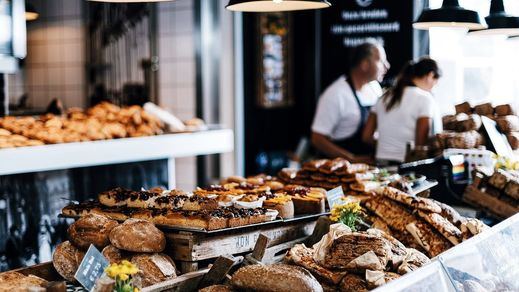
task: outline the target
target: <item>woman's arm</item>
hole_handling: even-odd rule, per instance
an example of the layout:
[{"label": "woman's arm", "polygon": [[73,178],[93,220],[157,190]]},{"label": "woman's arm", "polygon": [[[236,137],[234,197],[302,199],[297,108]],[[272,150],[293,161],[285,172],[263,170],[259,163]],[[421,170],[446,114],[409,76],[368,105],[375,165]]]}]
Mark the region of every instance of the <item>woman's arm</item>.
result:
[{"label": "woman's arm", "polygon": [[327,156],[327,157],[332,158],[342,157],[348,160],[353,163],[372,163],[373,161],[372,157],[368,156],[356,155],[337,145],[328,137],[324,135],[314,132],[312,132],[311,139],[313,145],[316,148]]},{"label": "woman's arm", "polygon": [[416,125],[415,142],[415,146],[425,146],[429,137],[430,130],[432,121],[432,119],[427,117],[420,117],[422,118],[418,118]]},{"label": "woman's arm", "polygon": [[374,134],[377,128],[377,116],[374,112],[370,113],[367,121],[364,127],[362,135],[362,140],[363,142],[371,145],[375,145],[375,143]]}]

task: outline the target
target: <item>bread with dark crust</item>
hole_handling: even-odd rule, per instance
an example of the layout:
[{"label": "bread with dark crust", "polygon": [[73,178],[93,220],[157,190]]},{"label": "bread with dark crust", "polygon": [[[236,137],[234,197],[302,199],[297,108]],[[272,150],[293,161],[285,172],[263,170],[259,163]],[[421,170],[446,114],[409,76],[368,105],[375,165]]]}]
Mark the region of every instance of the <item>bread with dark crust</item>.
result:
[{"label": "bread with dark crust", "polygon": [[154,226],[156,225],[148,221],[137,219],[128,219],[124,223],[113,228],[109,236],[112,245],[119,249],[135,252],[152,253],[162,252],[164,250],[166,241],[164,233]]},{"label": "bread with dark crust", "polygon": [[136,281],[141,283],[141,287],[145,287],[149,286],[168,280],[175,278],[177,273],[175,264],[172,259],[168,256],[164,254],[154,253],[156,254],[142,254],[136,255],[131,258],[131,262],[136,265],[140,272],[134,277]]},{"label": "bread with dark crust", "polygon": [[251,265],[240,268],[233,276],[231,280],[232,286],[237,289],[247,291],[265,291],[288,292],[296,291],[301,292],[322,292],[323,289],[319,282],[314,278],[310,272],[303,268],[294,266],[279,264],[267,266],[263,265]]},{"label": "bread with dark crust", "polygon": [[68,233],[70,241],[77,247],[86,251],[92,243],[96,248],[101,249],[110,244],[109,235],[113,228],[117,226],[118,222],[101,215],[93,214],[89,214],[83,217],[82,217],[68,227]]},{"label": "bread with dark crust", "polygon": [[65,279],[72,282],[76,282],[74,276],[85,254],[71,243],[70,241],[65,241],[57,246],[55,251],[53,255],[53,263],[54,267],[59,274]]}]

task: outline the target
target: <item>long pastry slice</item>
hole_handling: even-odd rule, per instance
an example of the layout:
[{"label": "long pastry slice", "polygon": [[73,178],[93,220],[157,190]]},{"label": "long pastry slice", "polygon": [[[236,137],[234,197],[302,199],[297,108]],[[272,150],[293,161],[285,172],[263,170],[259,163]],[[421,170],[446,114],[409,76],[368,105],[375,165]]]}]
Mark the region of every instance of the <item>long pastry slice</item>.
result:
[{"label": "long pastry slice", "polygon": [[459,244],[462,240],[462,233],[459,229],[446,219],[439,214],[435,213],[429,213],[419,210],[416,214],[423,219],[431,225],[441,234],[454,245]]},{"label": "long pastry slice", "polygon": [[269,209],[278,210],[280,218],[294,218],[294,204],[292,200],[292,197],[286,194],[281,193],[277,193],[266,199],[263,203],[263,207]]},{"label": "long pastry slice", "polygon": [[318,188],[309,188],[300,186],[288,185],[282,191],[291,197],[294,205],[294,212],[296,215],[303,214],[316,214],[325,212],[325,205],[326,191],[322,189]]},{"label": "long pastry slice", "polygon": [[426,250],[428,255],[432,258],[447,250],[453,246],[450,242],[441,235],[434,230],[428,223],[418,220],[411,223],[406,226],[407,231],[411,234],[420,245]]},{"label": "long pastry slice", "polygon": [[327,161],[318,168],[319,172],[329,175],[333,173],[339,169],[345,167],[349,167],[351,163],[347,160],[342,158],[335,158],[335,159]]},{"label": "long pastry slice", "polygon": [[397,189],[390,187],[383,187],[379,189],[378,193],[390,199],[408,206],[413,208],[437,213],[441,213],[442,211],[441,207],[439,206],[430,199],[412,196]]},{"label": "long pastry slice", "polygon": [[305,170],[311,171],[313,172],[318,171],[319,168],[327,162],[330,160],[326,159],[320,159],[318,160],[314,160],[307,162],[303,164],[302,169]]},{"label": "long pastry slice", "polygon": [[128,198],[131,191],[126,189],[120,188],[117,188],[103,192],[98,195],[99,202],[104,205],[107,206],[113,207],[114,206],[125,206],[127,203]]}]

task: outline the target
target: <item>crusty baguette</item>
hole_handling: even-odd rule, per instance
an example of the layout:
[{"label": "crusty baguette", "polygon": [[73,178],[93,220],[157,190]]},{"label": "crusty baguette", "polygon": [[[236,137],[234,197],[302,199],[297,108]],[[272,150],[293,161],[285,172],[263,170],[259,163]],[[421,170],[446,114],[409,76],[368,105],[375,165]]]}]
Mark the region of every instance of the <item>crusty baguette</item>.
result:
[{"label": "crusty baguette", "polygon": [[112,245],[119,249],[135,252],[149,252],[147,253],[161,252],[164,250],[166,241],[164,233],[155,227],[155,225],[149,221],[137,219],[128,219],[122,224],[112,229],[109,237]]},{"label": "crusty baguette", "polygon": [[92,243],[97,249],[102,249],[110,243],[109,238],[109,234],[114,227],[118,225],[118,222],[101,215],[93,214],[88,214],[70,225],[68,229],[69,240],[77,247],[86,251]]},{"label": "crusty baguette", "polygon": [[265,291],[288,292],[296,291],[301,292],[322,292],[323,288],[315,278],[308,271],[301,267],[278,264],[269,266],[259,265],[251,265],[240,268],[232,277],[231,283],[234,288],[249,291]]}]

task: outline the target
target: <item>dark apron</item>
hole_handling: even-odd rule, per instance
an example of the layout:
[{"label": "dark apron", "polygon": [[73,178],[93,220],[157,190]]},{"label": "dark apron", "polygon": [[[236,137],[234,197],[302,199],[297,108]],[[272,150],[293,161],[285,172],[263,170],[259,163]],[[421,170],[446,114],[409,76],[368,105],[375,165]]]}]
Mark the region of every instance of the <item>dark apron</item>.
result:
[{"label": "dark apron", "polygon": [[355,155],[372,155],[374,152],[374,146],[367,144],[362,141],[362,133],[370,111],[371,106],[364,106],[362,105],[355,89],[350,79],[346,79],[352,91],[356,101],[361,113],[361,120],[355,132],[352,136],[341,140],[334,140],[334,143],[342,148],[347,150]]}]

